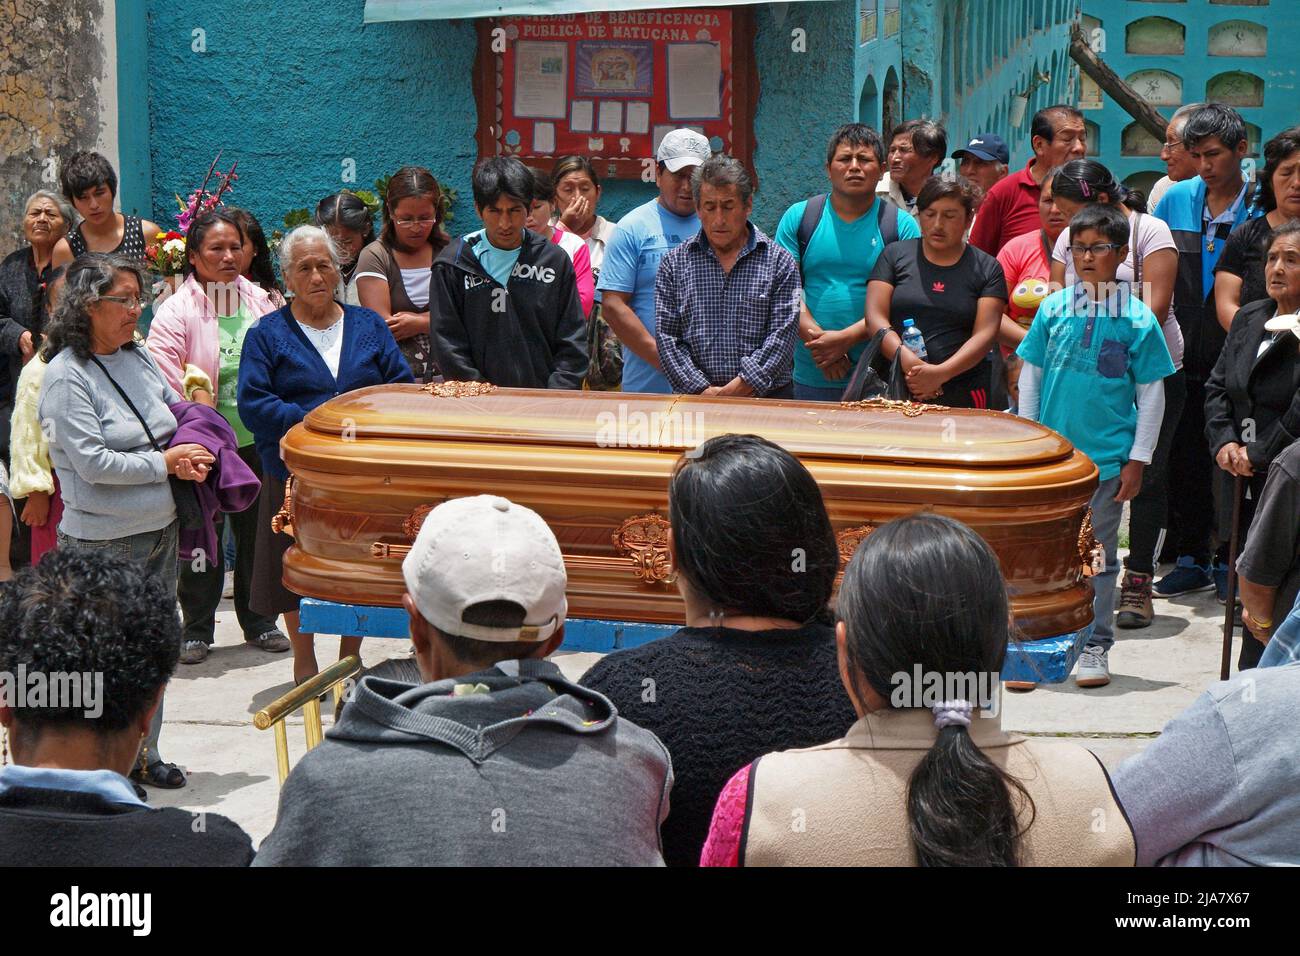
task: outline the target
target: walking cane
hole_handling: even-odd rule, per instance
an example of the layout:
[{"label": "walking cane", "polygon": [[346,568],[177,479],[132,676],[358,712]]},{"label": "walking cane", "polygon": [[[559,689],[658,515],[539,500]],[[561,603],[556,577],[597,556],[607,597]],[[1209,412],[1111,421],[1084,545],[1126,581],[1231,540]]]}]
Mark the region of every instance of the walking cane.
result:
[{"label": "walking cane", "polygon": [[1241,507],[1244,494],[1244,487],[1242,475],[1234,474],[1232,515],[1228,559],[1228,569],[1225,616],[1223,630],[1223,642],[1220,673],[1220,679],[1226,681],[1229,677],[1234,625],[1237,583],[1235,567],[1239,546]]}]

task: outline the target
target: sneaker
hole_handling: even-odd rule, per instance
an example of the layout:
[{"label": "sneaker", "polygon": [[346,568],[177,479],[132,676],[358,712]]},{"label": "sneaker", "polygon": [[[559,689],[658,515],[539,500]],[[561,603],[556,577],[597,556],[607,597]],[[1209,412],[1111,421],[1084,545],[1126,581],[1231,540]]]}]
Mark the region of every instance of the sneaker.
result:
[{"label": "sneaker", "polygon": [[198,640],[184,641],[180,656],[180,664],[196,664],[205,661],[211,648],[206,642]]},{"label": "sneaker", "polygon": [[1153,585],[1152,593],[1154,597],[1168,598],[1196,592],[1207,591],[1215,587],[1210,567],[1197,565],[1191,557],[1183,556],[1178,559],[1176,567]]},{"label": "sneaker", "polygon": [[1121,585],[1121,592],[1115,626],[1126,629],[1143,628],[1151,625],[1154,615],[1152,601],[1152,575],[1126,572]]},{"label": "sneaker", "polygon": [[1096,645],[1088,645],[1084,649],[1079,659],[1075,679],[1076,685],[1080,687],[1099,687],[1108,684],[1110,680],[1107,656],[1108,650]]},{"label": "sneaker", "polygon": [[235,585],[234,578],[234,572],[232,571],[225,574],[223,587],[222,598],[230,600],[234,598]]},{"label": "sneaker", "polygon": [[246,638],[244,643],[270,653],[281,653],[289,650],[291,646],[288,637],[277,629],[272,629],[253,638]]}]

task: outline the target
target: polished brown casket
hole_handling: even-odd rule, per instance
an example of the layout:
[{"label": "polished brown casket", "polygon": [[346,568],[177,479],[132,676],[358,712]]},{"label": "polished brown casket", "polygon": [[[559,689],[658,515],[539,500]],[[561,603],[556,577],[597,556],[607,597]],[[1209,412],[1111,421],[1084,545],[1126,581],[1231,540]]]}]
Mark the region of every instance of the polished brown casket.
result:
[{"label": "polished brown casket", "polygon": [[989,542],[1001,562],[1022,636],[1028,639],[1073,633],[1091,622],[1092,593],[1084,572],[1093,544],[1086,506],[1098,480],[1095,465],[1064,438],[1043,426],[1003,413],[885,402],[842,405],[789,401],[504,389],[473,383],[448,383],[431,386],[395,385],[361,389],[318,406],[281,441],[282,455],[293,477],[279,523],[296,538],[284,561],[284,584],[301,595],[356,605],[398,606],[404,588],[399,565],[428,509],[450,498],[485,493],[501,495],[538,511],[554,531],[565,557],[571,617],[674,624],[684,619],[666,551],[668,481],[680,453],[717,434],[746,433],[762,435],[799,457],[819,483],[845,559],[874,527],[897,516],[928,508],[966,522]]}]

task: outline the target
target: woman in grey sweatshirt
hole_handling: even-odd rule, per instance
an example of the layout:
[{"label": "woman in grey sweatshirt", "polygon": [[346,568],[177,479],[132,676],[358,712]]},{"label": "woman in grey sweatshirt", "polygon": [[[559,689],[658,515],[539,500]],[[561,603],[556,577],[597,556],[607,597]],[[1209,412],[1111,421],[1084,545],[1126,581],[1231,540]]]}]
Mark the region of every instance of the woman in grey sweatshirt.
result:
[{"label": "woman in grey sweatshirt", "polygon": [[[168,476],[202,482],[215,458],[208,450],[194,443],[165,448],[177,425],[168,405],[180,401],[146,351],[132,340],[145,297],[143,272],[131,261],[89,254],[72,262],[44,347],[48,365],[38,408],[65,506],[58,532],[59,547],[107,550],[142,564],[174,594],[177,578],[178,523]],[[172,788],[186,785],[183,771],[162,759],[157,746],[163,711],[160,705],[142,749],[138,775],[145,783]]]}]

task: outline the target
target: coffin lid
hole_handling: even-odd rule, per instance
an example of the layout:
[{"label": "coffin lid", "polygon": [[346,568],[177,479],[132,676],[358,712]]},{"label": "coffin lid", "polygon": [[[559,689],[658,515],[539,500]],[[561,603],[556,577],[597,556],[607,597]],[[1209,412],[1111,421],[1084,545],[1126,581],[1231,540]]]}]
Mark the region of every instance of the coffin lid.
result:
[{"label": "coffin lid", "polygon": [[1070,441],[1044,426],[1005,413],[932,407],[911,418],[898,407],[858,407],[810,402],[501,388],[487,395],[441,398],[416,385],[383,385],[356,390],[322,404],[307,415],[304,426],[314,433],[343,436],[345,440],[390,439],[633,449],[679,454],[713,436],[730,433],[758,433],[800,458],[1013,467],[1061,461],[1074,454]]}]

